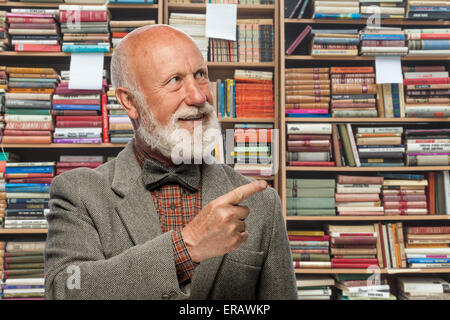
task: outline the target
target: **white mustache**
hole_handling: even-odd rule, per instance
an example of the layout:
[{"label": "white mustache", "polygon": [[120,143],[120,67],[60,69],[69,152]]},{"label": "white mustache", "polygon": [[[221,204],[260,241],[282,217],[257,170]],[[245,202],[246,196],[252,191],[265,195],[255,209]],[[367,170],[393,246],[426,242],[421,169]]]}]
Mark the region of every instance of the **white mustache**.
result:
[{"label": "white mustache", "polygon": [[208,103],[209,104],[204,104],[203,107],[199,108],[195,107],[191,107],[185,108],[174,113],[173,116],[174,119],[178,120],[182,118],[194,117],[201,116],[206,116],[212,114],[214,110],[212,106]]}]

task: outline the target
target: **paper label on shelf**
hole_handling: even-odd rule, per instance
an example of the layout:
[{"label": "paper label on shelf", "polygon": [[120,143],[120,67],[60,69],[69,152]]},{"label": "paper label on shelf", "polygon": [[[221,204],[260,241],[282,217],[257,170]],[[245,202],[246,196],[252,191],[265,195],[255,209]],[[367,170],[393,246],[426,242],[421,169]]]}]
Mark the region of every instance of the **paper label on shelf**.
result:
[{"label": "paper label on shelf", "polygon": [[102,88],[102,81],[104,61],[104,53],[72,53],[71,56],[70,68],[69,89],[74,89],[97,90]]},{"label": "paper label on shelf", "polygon": [[209,38],[216,38],[236,41],[236,30],[237,8],[237,4],[207,4],[206,9],[206,32],[205,36]]},{"label": "paper label on shelf", "polygon": [[403,83],[403,79],[401,63],[401,56],[376,56],[375,58],[376,84],[399,83]]},{"label": "paper label on shelf", "polygon": [[401,269],[392,269],[388,268],[386,269],[388,274],[406,273],[419,273],[423,270],[419,269],[405,269],[407,268]]}]

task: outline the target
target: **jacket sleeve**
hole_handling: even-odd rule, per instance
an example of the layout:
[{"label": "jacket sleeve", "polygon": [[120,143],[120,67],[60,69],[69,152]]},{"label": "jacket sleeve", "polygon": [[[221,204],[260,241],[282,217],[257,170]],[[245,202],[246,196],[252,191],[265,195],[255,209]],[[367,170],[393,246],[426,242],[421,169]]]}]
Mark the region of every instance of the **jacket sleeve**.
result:
[{"label": "jacket sleeve", "polygon": [[64,175],[55,178],[51,186],[50,213],[47,217],[49,227],[45,252],[45,295],[47,299],[183,299],[190,298],[180,289],[175,266],[171,232],[165,233],[142,244],[130,248],[117,255],[107,259],[104,253],[100,236],[96,226],[80,196],[80,188],[85,187],[75,175]]},{"label": "jacket sleeve", "polygon": [[298,300],[295,276],[290,248],[286,230],[286,225],[282,215],[281,202],[277,193],[273,190],[274,200],[274,207],[272,211],[272,225],[271,236],[266,256],[261,273],[259,289],[257,299],[266,300],[270,299],[277,300]]}]

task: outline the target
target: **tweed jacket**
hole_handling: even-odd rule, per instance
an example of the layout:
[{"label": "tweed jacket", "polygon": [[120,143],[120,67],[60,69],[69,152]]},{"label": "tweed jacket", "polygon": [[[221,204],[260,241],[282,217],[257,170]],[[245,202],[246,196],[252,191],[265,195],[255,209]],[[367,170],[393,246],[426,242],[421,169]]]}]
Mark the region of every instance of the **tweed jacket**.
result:
[{"label": "tweed jacket", "polygon": [[[268,188],[244,201],[251,211],[246,221],[249,239],[237,249],[224,255],[202,261],[196,268],[188,291],[179,285],[176,272],[170,232],[162,233],[158,213],[141,177],[142,170],[136,159],[131,142],[114,159],[93,170],[85,168],[75,169],[55,177],[51,186],[50,212],[47,217],[49,227],[45,252],[45,295],[47,299],[268,299],[296,299],[297,295],[294,270],[284,221],[281,212],[281,202],[274,189]],[[211,201],[252,180],[239,174],[227,165],[215,163],[210,165],[202,164],[202,208]]]}]

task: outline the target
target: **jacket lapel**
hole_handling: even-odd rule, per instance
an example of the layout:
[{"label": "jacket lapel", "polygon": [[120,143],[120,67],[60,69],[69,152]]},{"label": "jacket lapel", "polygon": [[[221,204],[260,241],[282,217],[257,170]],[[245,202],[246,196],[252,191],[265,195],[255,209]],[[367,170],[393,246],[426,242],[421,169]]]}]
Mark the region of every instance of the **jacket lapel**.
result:
[{"label": "jacket lapel", "polygon": [[116,205],[116,209],[133,241],[135,245],[142,244],[162,233],[159,218],[157,213],[151,196],[144,186],[141,178],[142,170],[137,161],[133,151],[133,141],[130,141],[124,149],[117,155],[113,181],[111,187],[121,198]]},{"label": "jacket lapel", "polygon": [[[202,209],[211,201],[227,193],[233,189],[232,183],[228,180],[227,175],[220,164],[214,164],[210,165],[202,165]],[[223,255],[217,257],[211,258],[201,262],[195,269],[191,284],[191,294],[190,299],[195,300],[202,300],[207,299],[217,273],[223,259]]]}]

